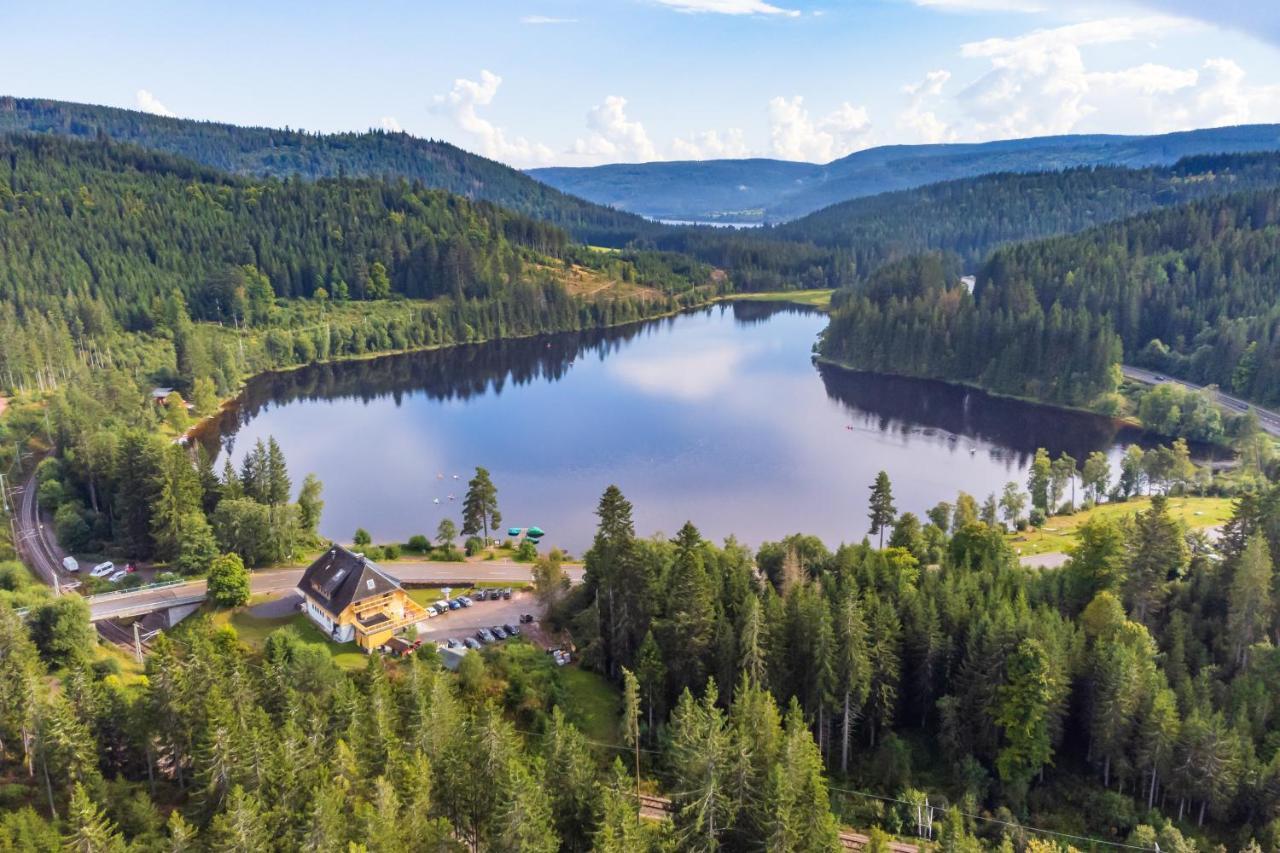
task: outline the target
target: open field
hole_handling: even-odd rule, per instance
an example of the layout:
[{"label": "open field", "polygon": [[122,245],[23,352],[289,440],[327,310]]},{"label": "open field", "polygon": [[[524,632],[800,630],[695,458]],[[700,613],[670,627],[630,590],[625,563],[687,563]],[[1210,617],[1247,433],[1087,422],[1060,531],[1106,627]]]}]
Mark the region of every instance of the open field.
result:
[{"label": "open field", "polygon": [[[1007,539],[1016,552],[1023,557],[1051,553],[1063,553],[1075,544],[1077,530],[1086,520],[1096,517],[1107,517],[1119,520],[1149,508],[1151,501],[1145,497],[1130,500],[1126,502],[1101,504],[1090,510],[1067,516],[1052,516],[1042,528],[1008,534]],[[1230,518],[1233,501],[1227,498],[1207,497],[1171,497],[1168,502],[1170,514],[1191,529],[1200,529],[1219,526]]]},{"label": "open field", "polygon": [[562,683],[566,693],[563,707],[567,716],[582,730],[586,737],[599,743],[611,744],[620,743],[618,724],[621,714],[621,695],[606,679],[596,673],[581,669],[576,666],[568,666],[561,670]]},{"label": "open field", "polygon": [[724,298],[732,300],[790,303],[809,306],[825,310],[830,307],[831,296],[834,291],[829,289],[813,290],[775,291],[769,292],[733,294]]}]

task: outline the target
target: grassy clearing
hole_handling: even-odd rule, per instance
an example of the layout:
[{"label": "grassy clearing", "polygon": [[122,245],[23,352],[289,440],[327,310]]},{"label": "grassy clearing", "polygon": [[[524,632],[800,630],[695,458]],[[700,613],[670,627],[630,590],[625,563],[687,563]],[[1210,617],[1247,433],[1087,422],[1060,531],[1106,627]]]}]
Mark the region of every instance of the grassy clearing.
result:
[{"label": "grassy clearing", "polygon": [[[1007,539],[1018,554],[1028,556],[1049,553],[1065,552],[1075,543],[1077,530],[1086,520],[1096,517],[1107,517],[1118,521],[1150,507],[1150,498],[1138,498],[1126,502],[1101,504],[1090,510],[1067,516],[1052,516],[1042,528],[1008,534]],[[1230,518],[1233,501],[1229,498],[1209,497],[1171,497],[1168,502],[1170,514],[1181,521],[1190,529],[1199,529],[1220,525]]]},{"label": "grassy clearing", "polygon": [[560,670],[561,682],[565,690],[565,702],[563,709],[567,717],[581,729],[587,738],[603,743],[615,744],[620,742],[618,723],[621,713],[621,695],[603,676],[572,666]]},{"label": "grassy clearing", "polygon": [[789,303],[809,306],[825,310],[829,308],[833,290],[827,289],[818,290],[803,290],[734,294],[725,298],[733,300]]},{"label": "grassy clearing", "polygon": [[280,628],[291,627],[303,641],[324,646],[338,667],[349,670],[363,669],[368,658],[354,643],[338,644],[332,642],[303,613],[291,613],[285,616],[275,617],[257,616],[248,611],[254,602],[248,606],[230,611],[220,611],[213,614],[213,622],[218,625],[229,625],[235,629],[240,640],[250,646],[261,647],[269,635]]}]

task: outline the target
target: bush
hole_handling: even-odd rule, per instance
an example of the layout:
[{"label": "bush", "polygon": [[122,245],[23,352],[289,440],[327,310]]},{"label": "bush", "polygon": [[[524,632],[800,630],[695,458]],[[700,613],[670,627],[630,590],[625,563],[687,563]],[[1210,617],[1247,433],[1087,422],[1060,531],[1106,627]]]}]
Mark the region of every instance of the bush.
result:
[{"label": "bush", "polygon": [[382,547],[382,557],[386,560],[397,560],[401,555],[401,549],[399,545],[393,544],[388,544]]},{"label": "bush", "polygon": [[449,546],[436,549],[431,552],[430,558],[434,561],[451,562],[461,562],[464,558],[464,554],[455,547]]},{"label": "bush", "polygon": [[430,542],[426,536],[421,534],[417,534],[410,537],[407,543],[407,550],[414,553],[425,554],[431,550],[431,546]]},{"label": "bush", "polygon": [[1032,527],[1040,527],[1044,525],[1046,519],[1044,512],[1037,508],[1033,508],[1029,515],[1029,522]]},{"label": "bush", "polygon": [[353,544],[357,546],[368,546],[372,541],[371,536],[368,531],[363,528],[357,528],[353,537]]},{"label": "bush", "polygon": [[485,546],[483,541],[480,537],[472,536],[467,539],[465,543],[465,551],[467,556],[473,556],[480,553],[484,550]]},{"label": "bush", "polygon": [[383,550],[381,547],[371,545],[366,547],[360,552],[369,560],[376,562],[383,558]]},{"label": "bush", "polygon": [[522,562],[532,562],[536,560],[538,556],[536,545],[531,541],[526,539],[522,541],[515,554],[515,560]]}]

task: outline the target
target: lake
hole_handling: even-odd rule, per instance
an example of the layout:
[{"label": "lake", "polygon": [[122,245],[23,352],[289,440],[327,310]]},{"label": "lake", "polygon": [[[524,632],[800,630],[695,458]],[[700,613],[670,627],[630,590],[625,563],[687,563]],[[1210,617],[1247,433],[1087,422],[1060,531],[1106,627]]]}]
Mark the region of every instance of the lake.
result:
[{"label": "lake", "polygon": [[715,541],[733,534],[751,546],[796,532],[817,534],[831,546],[865,536],[869,486],[881,468],[890,474],[897,508],[918,513],[964,489],[980,499],[1012,480],[1024,484],[1026,467],[1038,445],[1082,459],[1092,450],[1118,451],[1142,435],[1110,419],[1017,402],[938,382],[857,373],[812,363],[811,347],[827,320],[822,314],[758,303],[733,303],[624,328],[476,345],[313,367],[256,378],[219,426],[220,442],[236,461],[257,439],[275,435],[287,457],[296,488],[307,471],[324,480],[323,535],[348,542],[357,526],[370,530],[375,542],[403,541],[416,532],[432,536],[442,516],[459,517],[467,480],[477,464],[489,469],[498,489],[504,526],[541,526],[546,542],[580,555],[594,536],[596,503],[606,486],[616,483],[633,504],[638,534],[673,534],[686,519]]}]

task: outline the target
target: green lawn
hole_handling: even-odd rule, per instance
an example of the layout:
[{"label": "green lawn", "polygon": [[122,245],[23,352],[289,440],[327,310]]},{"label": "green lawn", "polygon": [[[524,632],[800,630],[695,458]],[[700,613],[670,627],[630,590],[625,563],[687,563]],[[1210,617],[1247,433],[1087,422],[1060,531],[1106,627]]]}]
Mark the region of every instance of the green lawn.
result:
[{"label": "green lawn", "polygon": [[782,302],[805,305],[823,309],[829,308],[833,290],[827,289],[817,289],[813,290],[801,290],[734,294],[726,298],[732,300],[776,302]]},{"label": "green lawn", "polygon": [[353,643],[340,644],[334,643],[303,613],[294,613],[280,617],[268,617],[254,616],[246,607],[230,611],[220,611],[213,615],[214,624],[226,624],[234,628],[241,641],[251,646],[261,647],[270,633],[287,626],[292,627],[299,637],[306,642],[318,644],[326,648],[337,665],[348,670],[364,669],[368,657]]},{"label": "green lawn", "polygon": [[[1056,516],[1048,519],[1043,527],[1033,530],[1009,533],[1007,538],[1013,548],[1023,557],[1047,553],[1065,552],[1075,543],[1077,528],[1088,519],[1094,517],[1108,517],[1118,520],[1149,508],[1150,498],[1138,498],[1126,502],[1101,504],[1088,511],[1066,516]],[[1227,498],[1205,497],[1171,497],[1168,502],[1170,514],[1185,523],[1188,528],[1197,529],[1220,525],[1230,518],[1233,501]]]},{"label": "green lawn", "polygon": [[620,743],[618,727],[621,713],[621,694],[603,676],[572,666],[560,669],[561,681],[565,689],[565,703],[563,709],[567,717],[581,729],[587,738],[603,743],[613,744]]}]

